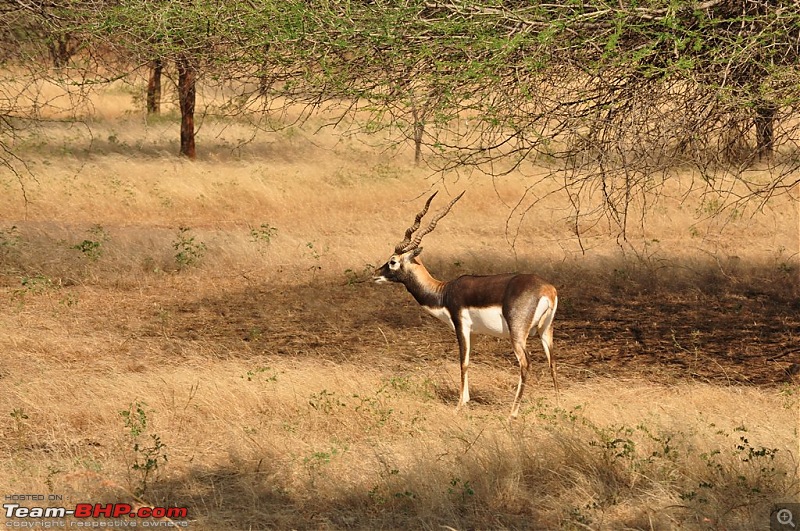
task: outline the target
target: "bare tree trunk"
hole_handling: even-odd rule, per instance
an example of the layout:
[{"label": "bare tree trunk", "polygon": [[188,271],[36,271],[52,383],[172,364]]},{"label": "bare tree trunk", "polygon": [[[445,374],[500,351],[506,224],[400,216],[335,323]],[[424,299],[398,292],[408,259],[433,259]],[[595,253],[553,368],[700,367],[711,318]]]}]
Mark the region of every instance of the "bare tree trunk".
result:
[{"label": "bare tree trunk", "polygon": [[77,49],[77,45],[72,42],[71,35],[67,33],[62,35],[53,35],[48,44],[49,52],[54,65],[57,68],[62,68],[66,66],[71,58],[75,53]]},{"label": "bare tree trunk", "polygon": [[[259,76],[259,95],[262,97],[266,97],[270,88],[271,81],[268,72],[270,71],[266,60],[265,58],[262,68],[264,73]],[[270,45],[268,44],[264,46],[264,54],[266,58],[270,49]]]},{"label": "bare tree trunk", "polygon": [[415,164],[420,165],[422,157],[421,151],[424,134],[425,125],[416,106],[414,105],[411,110],[414,122],[413,127],[413,137],[415,148]]},{"label": "bare tree trunk", "polygon": [[774,125],[775,115],[777,112],[776,104],[764,102],[756,107],[755,112],[756,112],[755,123],[756,132],[757,152],[759,159],[769,158],[773,155],[774,141]]},{"label": "bare tree trunk", "polygon": [[181,128],[180,155],[184,156],[190,159],[194,159],[196,155],[195,146],[194,114],[195,110],[196,92],[196,71],[190,59],[181,56],[176,62],[178,73],[178,81],[179,103],[181,115]]},{"label": "bare tree trunk", "polygon": [[146,102],[147,110],[147,114],[160,114],[161,92],[161,79],[163,68],[163,60],[159,58],[152,62],[150,69],[150,74],[148,82]]},{"label": "bare tree trunk", "polygon": [[415,164],[420,165],[422,158],[422,154],[421,150],[424,132],[424,124],[419,123],[414,125],[415,160]]}]

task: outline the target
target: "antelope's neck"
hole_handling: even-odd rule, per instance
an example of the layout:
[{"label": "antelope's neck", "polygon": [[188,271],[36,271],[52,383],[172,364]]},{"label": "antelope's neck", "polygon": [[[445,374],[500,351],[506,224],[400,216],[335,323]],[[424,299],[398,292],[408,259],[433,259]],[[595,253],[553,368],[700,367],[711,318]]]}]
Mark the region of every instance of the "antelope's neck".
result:
[{"label": "antelope's neck", "polygon": [[438,309],[443,307],[443,294],[446,283],[435,279],[422,264],[415,264],[408,279],[404,284],[407,289],[419,304],[429,309]]}]

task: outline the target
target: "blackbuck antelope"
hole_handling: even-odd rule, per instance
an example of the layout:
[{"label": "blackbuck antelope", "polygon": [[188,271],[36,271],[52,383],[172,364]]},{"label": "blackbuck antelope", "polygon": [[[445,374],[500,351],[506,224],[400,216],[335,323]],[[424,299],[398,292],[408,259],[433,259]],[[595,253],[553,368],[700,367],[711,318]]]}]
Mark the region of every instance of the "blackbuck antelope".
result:
[{"label": "blackbuck antelope", "polygon": [[483,276],[465,275],[444,283],[433,277],[418,258],[423,249],[419,246],[423,237],[434,230],[438,221],[442,219],[462,196],[462,192],[431,220],[428,226],[413,237],[436,194],[430,196],[388,261],[375,271],[373,279],[379,283],[392,281],[402,283],[420,305],[431,314],[446,323],[456,332],[461,362],[461,385],[458,409],[469,401],[468,370],[472,333],[479,333],[511,338],[513,350],[519,362],[520,376],[510,416],[517,417],[527,377],[529,362],[526,344],[530,331],[535,327],[546,355],[556,392],[558,394],[555,363],[551,355],[553,323],[558,301],[556,289],[538,276],[531,274],[503,274]]}]

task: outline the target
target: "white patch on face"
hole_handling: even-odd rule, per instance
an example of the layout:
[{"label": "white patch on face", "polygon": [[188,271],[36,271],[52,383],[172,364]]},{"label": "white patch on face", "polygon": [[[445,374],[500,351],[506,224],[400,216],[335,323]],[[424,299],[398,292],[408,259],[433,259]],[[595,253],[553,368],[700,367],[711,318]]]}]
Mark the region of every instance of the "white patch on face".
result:
[{"label": "white patch on face", "polygon": [[386,277],[382,276],[376,276],[372,278],[375,283],[386,283],[390,282]]},{"label": "white patch on face", "polygon": [[447,309],[443,307],[437,308],[433,308],[426,306],[422,306],[426,311],[438,319],[448,324],[452,330],[456,330],[450,314]]},{"label": "white patch on face", "polygon": [[498,306],[495,307],[479,308],[467,308],[461,311],[461,318],[465,325],[469,327],[473,333],[492,335],[498,337],[509,337],[509,329],[505,318],[502,314],[502,308]]}]

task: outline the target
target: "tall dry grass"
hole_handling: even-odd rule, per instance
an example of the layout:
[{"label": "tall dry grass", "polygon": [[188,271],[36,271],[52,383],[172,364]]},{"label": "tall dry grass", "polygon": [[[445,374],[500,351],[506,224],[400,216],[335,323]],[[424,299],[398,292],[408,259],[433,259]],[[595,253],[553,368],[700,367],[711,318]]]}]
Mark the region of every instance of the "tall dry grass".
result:
[{"label": "tall dry grass", "polygon": [[[518,175],[492,182],[478,177],[434,176],[412,165],[412,150],[400,150],[392,157],[355,137],[341,138],[328,130],[312,135],[321,122],[255,136],[243,124],[206,121],[201,130],[199,161],[189,162],[173,157],[176,126],[169,117],[149,123],[124,108],[119,92],[93,102],[97,113],[84,127],[56,123],[34,132],[14,147],[30,161],[23,200],[17,176],[4,175],[0,225],[0,377],[4,389],[0,396],[0,493],[62,493],[70,504],[120,501],[189,507],[190,526],[197,529],[766,529],[772,503],[797,499],[797,399],[794,385],[762,387],[648,379],[633,365],[630,374],[568,381],[558,404],[545,380],[527,392],[519,421],[506,423],[516,376],[512,360],[476,358],[472,374],[474,402],[461,414],[454,411],[458,369],[450,332],[422,318],[401,290],[376,291],[361,283],[384,260],[430,189],[469,192],[424,244],[426,262],[438,276],[532,268],[553,281],[563,293],[564,316],[574,304],[598,305],[597,319],[609,319],[601,300],[624,306],[629,293],[650,293],[655,302],[678,291],[696,293],[697,304],[712,304],[719,292],[755,289],[789,300],[797,293],[798,201],[786,196],[753,216],[705,219],[714,209],[708,197],[682,196],[679,183],[665,194],[628,246],[618,246],[606,227],[588,228],[579,243],[558,194],[544,199],[524,222],[513,249],[505,237],[508,217],[529,181]],[[596,348],[571,337],[559,360],[569,366],[569,351]],[[259,337],[272,334],[283,338],[275,350],[259,349]],[[122,412],[147,419],[138,433]],[[248,300],[268,304],[263,313]],[[270,294],[284,302],[269,306]]]},{"label": "tall dry grass", "polygon": [[[172,366],[162,358],[91,364],[84,361],[38,362],[40,370],[10,385],[3,408],[25,411],[26,420],[5,419],[4,492],[57,492],[73,503],[127,501],[141,485],[142,475],[129,467],[137,458],[119,412],[138,402],[148,414],[147,432],[160,435],[170,461],[162,463],[141,497],[154,505],[189,506],[193,526],[205,529],[284,528],[540,528],[669,529],[674,527],[741,529],[764,528],[772,504],[797,494],[794,475],[795,413],[772,391],[691,384],[668,387],[642,381],[601,381],[569,387],[558,406],[546,398],[531,398],[517,423],[505,422],[506,403],[475,404],[462,416],[435,396],[436,376],[428,369],[400,376],[371,368],[272,359],[262,366],[233,359],[208,361],[199,353]],[[16,361],[6,378],[13,378],[25,364]]]}]

